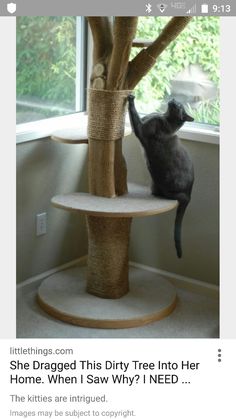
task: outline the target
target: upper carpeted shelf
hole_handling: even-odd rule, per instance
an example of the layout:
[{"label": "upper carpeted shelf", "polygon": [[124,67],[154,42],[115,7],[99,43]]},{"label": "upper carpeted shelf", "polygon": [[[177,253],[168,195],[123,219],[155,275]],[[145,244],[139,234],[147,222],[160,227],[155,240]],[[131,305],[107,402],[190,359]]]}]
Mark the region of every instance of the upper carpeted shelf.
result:
[{"label": "upper carpeted shelf", "polygon": [[[87,125],[88,127],[88,115],[84,115],[83,118],[80,118],[77,124],[67,128],[57,130],[53,132],[51,136],[52,140],[62,143],[69,144],[87,144],[88,142]],[[124,136],[126,136],[130,135],[132,131],[130,126],[125,126],[125,129]]]}]

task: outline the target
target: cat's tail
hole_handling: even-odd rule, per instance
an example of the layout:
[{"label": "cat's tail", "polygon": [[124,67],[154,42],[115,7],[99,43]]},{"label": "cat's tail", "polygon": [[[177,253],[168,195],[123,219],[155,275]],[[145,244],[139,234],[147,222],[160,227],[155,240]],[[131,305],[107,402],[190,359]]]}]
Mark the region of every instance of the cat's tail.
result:
[{"label": "cat's tail", "polygon": [[181,236],[182,222],[186,209],[188,205],[189,201],[185,194],[181,194],[181,195],[178,200],[179,204],[176,213],[175,224],[174,237],[176,250],[178,258],[181,258],[182,256]]}]

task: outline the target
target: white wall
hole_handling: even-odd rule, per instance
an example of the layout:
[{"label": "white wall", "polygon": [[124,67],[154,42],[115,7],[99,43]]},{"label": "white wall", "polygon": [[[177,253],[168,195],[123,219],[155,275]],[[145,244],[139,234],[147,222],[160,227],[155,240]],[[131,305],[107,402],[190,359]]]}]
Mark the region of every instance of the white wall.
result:
[{"label": "white wall", "polygon": [[[54,195],[70,192],[87,190],[87,145],[69,145],[56,143],[48,139],[17,144],[17,280],[21,281],[28,278],[70,261],[87,253],[87,241],[85,220],[83,216],[53,208],[49,202]],[[48,231],[46,235],[35,236],[35,215],[41,212],[48,212]]]},{"label": "white wall", "polygon": [[[190,141],[183,141],[184,146],[189,150],[193,160],[195,169],[195,180],[191,202],[186,212],[183,224],[182,244],[183,248],[183,256],[181,260],[176,257],[173,235],[175,211],[160,215],[143,218],[138,218],[133,221],[130,251],[130,259],[137,262],[175,273],[215,284],[218,284],[219,268],[219,261],[218,250],[219,242],[218,238],[219,228],[219,146],[210,144]],[[137,182],[146,185],[150,185],[150,177],[146,167],[142,149],[137,139],[133,136],[124,140],[124,152],[128,168],[129,181]]]},{"label": "white wall", "polygon": [[[55,143],[49,139],[45,139],[17,145],[17,278],[21,281],[72,260],[87,253],[87,236],[84,216],[70,213],[52,207],[49,202],[54,195],[68,192],[81,191],[87,191],[87,145],[70,145]],[[184,141],[185,146],[189,149],[194,162],[196,178],[191,202],[187,210],[183,224],[183,258],[180,260],[176,257],[173,236],[175,210],[164,215],[133,219],[130,248],[130,260],[189,277],[216,284],[218,283],[218,178],[219,174],[218,163],[219,146],[189,141]],[[150,184],[150,179],[138,140],[133,135],[124,140],[124,153],[128,168],[128,176],[130,181],[143,184]],[[35,214],[45,211],[48,213],[48,234],[36,238],[35,231]]]}]

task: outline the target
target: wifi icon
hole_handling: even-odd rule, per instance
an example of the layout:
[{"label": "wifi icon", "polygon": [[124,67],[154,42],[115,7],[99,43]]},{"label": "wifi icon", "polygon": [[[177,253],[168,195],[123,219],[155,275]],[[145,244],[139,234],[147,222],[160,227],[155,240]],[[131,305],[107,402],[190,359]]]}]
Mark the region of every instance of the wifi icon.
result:
[{"label": "wifi icon", "polygon": [[167,4],[158,4],[157,7],[160,11],[162,13],[165,11],[168,6]]}]

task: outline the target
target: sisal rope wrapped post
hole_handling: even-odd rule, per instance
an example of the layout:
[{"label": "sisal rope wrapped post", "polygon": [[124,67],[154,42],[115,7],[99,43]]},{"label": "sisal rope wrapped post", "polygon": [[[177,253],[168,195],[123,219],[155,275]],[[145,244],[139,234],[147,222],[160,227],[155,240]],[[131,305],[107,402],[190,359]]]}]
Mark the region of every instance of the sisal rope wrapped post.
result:
[{"label": "sisal rope wrapped post", "polygon": [[87,221],[89,245],[88,252],[87,292],[96,296],[104,298],[116,299],[121,297],[129,291],[128,270],[128,257],[129,241],[131,222],[132,218],[108,218],[88,216]]},{"label": "sisal rope wrapped post", "polygon": [[[130,91],[116,91],[89,89],[89,116],[88,129],[89,151],[89,190],[91,194],[111,198],[123,194],[127,192],[127,173],[126,164],[122,154],[122,139],[124,132],[125,113],[126,105],[126,99]],[[129,289],[128,274],[128,256],[130,229],[132,218],[112,218],[88,216],[87,221],[88,239],[89,243],[88,256],[87,292],[103,298],[119,298],[126,294]]]},{"label": "sisal rope wrapped post", "polygon": [[[111,91],[105,90],[89,89],[89,94],[88,98],[89,108],[88,133],[89,147],[89,190],[91,194],[108,197],[113,197],[127,192],[127,172],[126,165],[121,153],[122,141],[124,130],[126,103],[127,97],[130,91],[129,90],[121,91]],[[116,158],[120,153],[120,157],[118,163]]]}]

